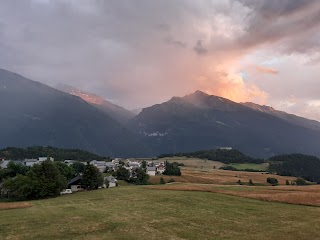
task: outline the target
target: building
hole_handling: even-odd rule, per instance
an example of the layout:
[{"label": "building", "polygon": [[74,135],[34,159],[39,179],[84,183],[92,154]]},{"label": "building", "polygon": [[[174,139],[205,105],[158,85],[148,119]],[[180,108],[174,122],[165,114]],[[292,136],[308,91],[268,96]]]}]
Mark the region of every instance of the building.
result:
[{"label": "building", "polygon": [[223,150],[232,150],[234,148],[230,147],[221,147],[218,149]]},{"label": "building", "polygon": [[130,161],[129,160],[128,165],[131,169],[136,169],[141,167],[141,164],[138,162]]},{"label": "building", "polygon": [[54,160],[54,158],[50,157],[39,157],[38,159],[39,163],[43,162],[47,160],[49,160],[53,162]]},{"label": "building", "polygon": [[116,169],[116,165],[114,163],[110,162],[105,162],[105,166],[108,171],[115,171]]},{"label": "building", "polygon": [[149,176],[155,176],[156,174],[156,167],[147,167],[146,172]]},{"label": "building", "polygon": [[34,164],[38,164],[38,162],[39,164],[38,159],[25,159],[24,161],[24,165],[28,167],[32,167]]},{"label": "building", "polygon": [[158,174],[163,174],[164,170],[165,172],[165,167],[162,165],[160,165],[156,167],[156,170]]},{"label": "building", "polygon": [[116,187],[117,185],[117,179],[112,176],[107,176],[109,177],[105,177],[104,180],[106,182],[108,182],[108,186],[107,184],[104,184],[104,188],[109,188]]},{"label": "building", "polygon": [[120,158],[116,158],[112,160],[112,163],[116,164],[114,165],[119,165],[121,159]]},{"label": "building", "polygon": [[105,161],[101,161],[93,160],[89,163],[92,165],[98,168],[100,172],[104,172],[106,169],[106,163]]},{"label": "building", "polygon": [[76,162],[79,162],[76,160],[64,160],[64,163],[68,165],[69,166]]},{"label": "building", "polygon": [[7,168],[7,166],[11,160],[1,160],[0,163],[0,168],[5,169],[3,168]]},{"label": "building", "polygon": [[69,187],[72,191],[73,192],[81,191],[84,190],[81,184],[82,178],[81,176],[77,176],[75,177],[69,181],[68,185],[68,189]]}]

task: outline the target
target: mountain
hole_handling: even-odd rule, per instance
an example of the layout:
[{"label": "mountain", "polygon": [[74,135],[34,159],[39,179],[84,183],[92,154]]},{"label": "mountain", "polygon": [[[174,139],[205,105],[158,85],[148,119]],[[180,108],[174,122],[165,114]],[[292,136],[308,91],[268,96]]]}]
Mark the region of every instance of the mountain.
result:
[{"label": "mountain", "polygon": [[94,107],[83,100],[79,97],[62,92],[38,82],[33,81],[11,72],[4,70],[0,70],[0,110],[1,114],[0,121],[0,148],[8,147],[45,146],[49,146],[65,148],[74,148],[86,150],[103,155],[118,156],[139,156],[147,152],[142,146],[137,136],[122,125],[110,117],[104,112]]},{"label": "mountain", "polygon": [[97,108],[108,114],[110,117],[121,123],[126,123],[128,120],[133,118],[136,114],[124,108],[112,103],[101,97],[97,95],[83,91],[74,87],[64,84],[59,84],[55,87],[59,90],[81,98],[88,103]]},{"label": "mountain", "polygon": [[265,112],[257,110],[221,97],[212,96],[197,90],[195,93],[182,97],[174,97],[165,103],[159,104],[143,109],[141,113],[132,119],[129,124],[130,128],[135,130],[138,134],[144,137],[146,142],[158,153],[168,153],[187,152],[199,150],[211,149],[217,147],[232,147],[255,157],[267,157],[282,153],[291,153],[298,152],[316,155],[320,156],[320,150],[319,146],[320,138],[320,132],[298,125],[289,122],[283,119]]},{"label": "mountain", "polygon": [[276,110],[270,106],[260,105],[250,102],[244,102],[246,103],[242,103],[242,104],[255,110],[273,115],[295,125],[296,125],[308,128],[315,130],[320,131],[320,122],[313,120],[294,115],[295,114],[289,114],[285,112]]},{"label": "mountain", "polygon": [[141,114],[141,112],[143,108],[137,108],[130,111],[135,115],[138,115],[140,112]]}]

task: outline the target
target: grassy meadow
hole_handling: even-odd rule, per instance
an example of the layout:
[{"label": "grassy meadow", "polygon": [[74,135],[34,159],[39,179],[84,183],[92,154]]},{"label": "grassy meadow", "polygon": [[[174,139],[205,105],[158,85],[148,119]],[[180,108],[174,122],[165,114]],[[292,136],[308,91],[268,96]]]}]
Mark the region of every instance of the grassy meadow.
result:
[{"label": "grassy meadow", "polygon": [[[26,202],[24,208],[0,210],[0,239],[81,239],[184,239],[251,240],[277,239],[286,240],[320,239],[320,207],[314,207],[262,201],[210,192],[181,190],[177,191],[153,189],[151,187],[158,188],[169,187],[169,185],[161,186],[126,186],[78,193],[55,198]],[[0,203],[1,206],[10,203]]]},{"label": "grassy meadow", "polygon": [[268,165],[270,164],[266,163],[259,164],[253,163],[242,163],[244,164],[238,163],[231,163],[226,165],[231,166],[238,170],[242,170],[249,169],[260,171],[266,171],[268,169]]}]

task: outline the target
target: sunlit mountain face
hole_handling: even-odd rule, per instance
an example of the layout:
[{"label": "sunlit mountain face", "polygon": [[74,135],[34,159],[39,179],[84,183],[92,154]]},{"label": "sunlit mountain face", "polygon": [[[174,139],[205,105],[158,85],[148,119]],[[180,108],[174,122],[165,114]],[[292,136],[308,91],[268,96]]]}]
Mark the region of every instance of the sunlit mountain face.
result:
[{"label": "sunlit mountain face", "polygon": [[117,105],[112,103],[109,101],[100,96],[90,93],[84,91],[72,86],[60,83],[55,86],[59,90],[70,94],[79,97],[88,103],[97,108],[108,114],[110,117],[123,124],[125,123],[136,115],[135,113]]},{"label": "sunlit mountain face", "polygon": [[89,103],[100,105],[102,105],[106,100],[101,97],[91,93],[85,92],[81,90],[74,87],[62,84],[60,84],[56,86],[58,87],[56,88],[63,90],[63,91],[75,96],[77,96]]}]

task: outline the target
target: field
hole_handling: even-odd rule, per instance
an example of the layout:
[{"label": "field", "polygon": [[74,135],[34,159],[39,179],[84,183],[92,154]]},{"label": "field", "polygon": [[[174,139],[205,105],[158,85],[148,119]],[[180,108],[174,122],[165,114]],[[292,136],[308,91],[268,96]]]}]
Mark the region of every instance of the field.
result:
[{"label": "field", "polygon": [[280,185],[286,185],[286,180],[293,181],[297,178],[291,177],[287,177],[257,172],[230,171],[225,170],[207,169],[197,169],[186,167],[182,167],[182,176],[173,176],[175,177],[168,176],[157,176],[151,177],[149,181],[157,185],[160,181],[160,178],[163,177],[166,182],[172,178],[177,182],[187,183],[210,184],[225,184],[223,185],[237,184],[238,179],[239,180],[244,183],[248,183],[251,178],[254,184],[264,185],[268,185],[266,181],[268,177],[274,177],[278,179]]},{"label": "field", "polygon": [[190,168],[210,169],[214,169],[214,168],[218,169],[224,165],[223,163],[216,161],[206,160],[195,158],[177,157],[174,157],[170,158],[163,158],[160,160],[165,161],[173,162],[182,163],[186,166]]},{"label": "field", "polygon": [[29,202],[32,206],[27,208],[0,210],[0,239],[117,239],[181,239],[254,240],[276,239],[287,240],[301,240],[320,239],[320,208],[316,207],[295,205],[271,202],[261,201],[216,193],[199,191],[186,191],[160,190],[150,189],[150,187],[169,187],[180,184],[173,184],[161,186],[129,186],[78,193],[51,199],[33,201]]},{"label": "field", "polygon": [[187,191],[196,191],[205,192],[220,193],[229,195],[255,199],[266,201],[274,202],[278,202],[303,205],[316,206],[320,207],[320,185],[302,186],[272,186],[268,187],[254,186],[224,186],[220,185],[200,184],[167,184],[169,185],[156,186],[152,186],[151,189],[164,190]]},{"label": "field", "polygon": [[252,170],[262,171],[266,171],[268,167],[268,163],[259,164],[251,163],[243,163],[245,164],[237,163],[230,163],[232,164],[228,164],[226,165],[231,166],[237,169],[237,170],[254,169]]}]

